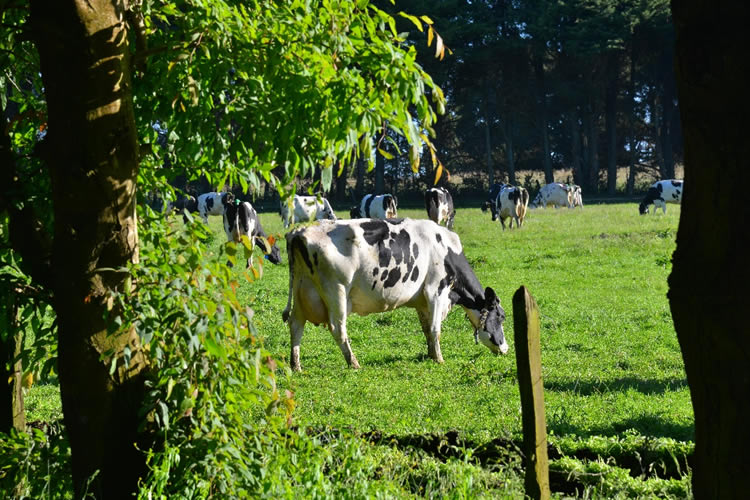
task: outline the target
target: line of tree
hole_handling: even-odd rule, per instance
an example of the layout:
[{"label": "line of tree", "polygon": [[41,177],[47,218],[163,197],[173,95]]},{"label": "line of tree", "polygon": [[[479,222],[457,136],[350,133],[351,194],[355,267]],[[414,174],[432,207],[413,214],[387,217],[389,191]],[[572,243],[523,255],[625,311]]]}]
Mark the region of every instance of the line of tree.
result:
[{"label": "line of tree", "polygon": [[[444,91],[449,103],[448,113],[437,119],[435,144],[440,158],[451,173],[458,173],[479,192],[496,181],[524,184],[517,171],[543,171],[545,182],[574,181],[588,193],[616,194],[617,167],[629,167],[625,192],[632,196],[639,173],[648,178],[675,178],[675,163],[682,163],[683,151],[673,68],[674,50],[674,30],[668,0],[577,0],[561,2],[534,0],[481,0],[469,2],[454,0],[400,0],[395,7],[386,1],[379,2],[384,9],[429,12],[451,53],[437,60],[420,44],[418,60]],[[396,136],[385,148],[393,159],[380,159],[370,186],[376,191],[408,189],[409,163],[398,153]],[[416,187],[425,187],[433,177],[428,164],[411,183]],[[572,169],[572,179],[554,179],[555,169]],[[399,29],[413,34],[418,30],[405,19],[399,19]],[[359,196],[363,189],[363,174],[354,169]]]}]

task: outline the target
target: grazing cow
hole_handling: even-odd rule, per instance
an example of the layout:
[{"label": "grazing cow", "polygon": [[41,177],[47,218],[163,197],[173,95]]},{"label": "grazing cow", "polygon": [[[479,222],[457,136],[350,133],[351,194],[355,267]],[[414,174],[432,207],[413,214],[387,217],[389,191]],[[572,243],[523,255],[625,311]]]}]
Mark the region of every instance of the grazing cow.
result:
[{"label": "grazing cow", "polygon": [[452,197],[448,190],[441,187],[428,189],[425,194],[425,203],[429,219],[439,224],[445,224],[447,228],[452,230],[454,221],[455,213]]},{"label": "grazing cow", "polygon": [[573,206],[573,192],[567,185],[559,183],[551,183],[543,186],[532,203],[532,206],[537,207],[541,204],[545,209],[548,204],[553,204],[555,208],[563,206],[570,208]]},{"label": "grazing cow", "polygon": [[[226,198],[232,193],[222,192],[224,193],[209,192],[199,195],[197,201],[198,211],[203,220],[203,222],[207,224],[209,215],[221,215],[225,212],[225,207],[228,203]],[[231,199],[234,199],[233,194]]]},{"label": "grazing cow", "polygon": [[324,324],[329,327],[349,366],[359,369],[359,364],[351,349],[346,326],[348,315],[352,313],[363,315],[391,310],[404,306],[415,308],[427,343],[429,356],[438,363],[443,361],[440,346],[441,323],[453,305],[461,304],[475,330],[475,341],[480,341],[494,353],[506,353],[508,349],[502,325],[506,315],[492,287],[483,288],[464,255],[459,237],[455,233],[428,220],[389,219],[385,220],[340,220],[336,223],[325,221],[287,233],[286,238],[290,273],[288,303],[282,314],[283,320],[289,322],[291,342],[291,368],[300,371],[299,349],[305,323]]},{"label": "grazing cow", "polygon": [[482,212],[486,212],[490,208],[492,215],[492,221],[497,220],[498,216],[495,202],[502,188],[506,186],[510,186],[509,184],[501,183],[495,183],[490,187],[487,201],[481,206]]},{"label": "grazing cow", "polygon": [[645,214],[649,212],[648,205],[654,204],[654,214],[657,208],[661,207],[665,215],[666,211],[666,203],[675,203],[680,204],[683,190],[683,180],[663,180],[655,183],[649,188],[644,198],[639,206],[639,211],[641,215]]},{"label": "grazing cow", "polygon": [[490,205],[493,210],[493,215],[500,219],[503,230],[505,229],[505,219],[510,218],[509,227],[512,228],[513,219],[515,220],[517,229],[522,226],[527,210],[529,199],[529,194],[526,188],[509,185],[505,185],[498,194],[495,199],[494,206]]},{"label": "grazing cow", "polygon": [[296,222],[326,219],[335,221],[337,219],[327,199],[314,196],[306,196],[294,195],[292,203],[292,209],[290,214],[290,208],[287,203],[282,201],[280,211],[285,229]]},{"label": "grazing cow", "polygon": [[[258,243],[271,263],[276,264],[281,264],[281,256],[280,251],[273,239],[269,239],[263,229],[256,212],[250,203],[237,200],[229,192],[225,199],[227,203],[223,214],[224,228],[229,242],[240,243],[242,235],[247,236],[253,247]],[[260,238],[266,238],[270,246],[270,251],[266,252],[268,249]],[[251,266],[251,258],[247,262],[247,267]]]},{"label": "grazing cow", "polygon": [[573,208],[579,205],[583,209],[582,195],[582,191],[581,186],[574,184],[570,184],[569,186],[571,190],[572,196],[572,202],[571,204]]},{"label": "grazing cow", "polygon": [[377,195],[367,194],[362,199],[359,205],[351,208],[350,213],[351,218],[369,218],[384,219],[397,217],[397,198],[391,194]]}]

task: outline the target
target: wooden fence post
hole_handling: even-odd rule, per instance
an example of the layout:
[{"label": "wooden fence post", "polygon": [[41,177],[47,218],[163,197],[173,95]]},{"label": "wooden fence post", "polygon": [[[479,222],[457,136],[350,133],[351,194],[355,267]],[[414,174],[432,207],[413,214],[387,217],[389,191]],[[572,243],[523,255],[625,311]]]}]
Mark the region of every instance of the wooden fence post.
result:
[{"label": "wooden fence post", "polygon": [[525,492],[528,497],[534,499],[550,499],[550,493],[545,412],[544,407],[543,384],[541,372],[540,323],[538,307],[534,299],[529,293],[525,286],[521,286],[513,296],[514,332],[518,378],[522,408],[524,464],[526,469],[525,480]]}]

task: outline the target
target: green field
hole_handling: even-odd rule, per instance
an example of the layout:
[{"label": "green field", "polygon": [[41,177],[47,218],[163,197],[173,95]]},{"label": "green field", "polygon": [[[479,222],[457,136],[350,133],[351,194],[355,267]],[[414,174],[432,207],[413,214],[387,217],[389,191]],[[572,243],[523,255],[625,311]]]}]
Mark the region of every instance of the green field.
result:
[{"label": "green field", "polygon": [[[296,401],[295,423],[323,437],[348,432],[362,439],[360,452],[371,488],[386,490],[389,496],[518,497],[524,488],[516,446],[521,440],[521,416],[513,340],[512,296],[519,286],[526,285],[541,308],[542,358],[548,431],[550,436],[554,492],[578,496],[690,496],[687,460],[693,441],[693,415],[685,373],[666,295],[680,207],[670,205],[667,214],[639,216],[636,203],[588,205],[583,209],[530,209],[524,228],[505,231],[477,208],[459,208],[455,225],[467,256],[482,284],[496,289],[506,313],[505,332],[511,348],[507,356],[496,356],[473,340],[473,329],[458,305],[443,322],[441,345],[445,364],[431,362],[415,311],[408,309],[363,317],[352,315],[347,324],[352,347],[363,368],[350,370],[327,329],[307,324],[301,347],[302,372],[290,378]],[[282,238],[283,265],[265,265],[262,280],[247,282],[239,268],[240,297],[254,309],[259,333],[268,349],[280,359],[289,359],[289,330],[280,317],[287,300],[288,272],[285,245]],[[50,418],[49,395],[29,405],[29,419]],[[283,230],[278,213],[260,214],[267,233],[281,235]],[[220,218],[211,218],[214,253],[225,240]],[[400,217],[425,218],[424,209],[400,210]]]}]

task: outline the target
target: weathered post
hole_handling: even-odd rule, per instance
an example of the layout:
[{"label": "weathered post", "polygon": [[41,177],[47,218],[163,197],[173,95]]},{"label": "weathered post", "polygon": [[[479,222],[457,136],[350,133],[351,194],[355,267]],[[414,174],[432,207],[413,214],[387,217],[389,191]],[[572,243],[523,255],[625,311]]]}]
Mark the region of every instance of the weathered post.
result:
[{"label": "weathered post", "polygon": [[550,499],[546,427],[541,369],[540,334],[540,324],[538,307],[534,299],[529,293],[525,286],[521,286],[514,295],[513,302],[515,348],[522,409],[524,465],[526,470],[525,479],[525,492],[528,497],[534,499]]}]

